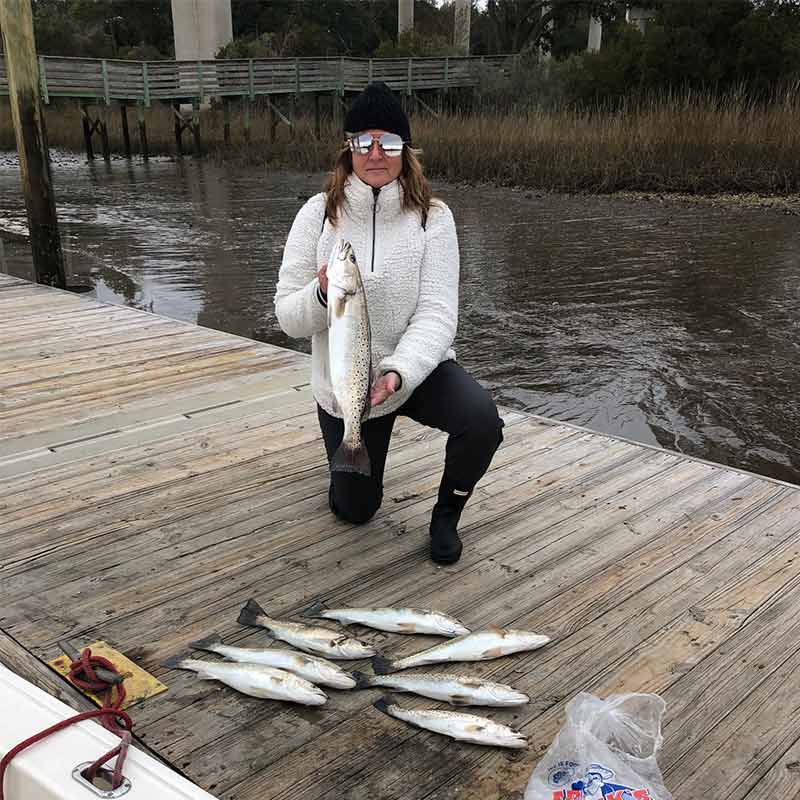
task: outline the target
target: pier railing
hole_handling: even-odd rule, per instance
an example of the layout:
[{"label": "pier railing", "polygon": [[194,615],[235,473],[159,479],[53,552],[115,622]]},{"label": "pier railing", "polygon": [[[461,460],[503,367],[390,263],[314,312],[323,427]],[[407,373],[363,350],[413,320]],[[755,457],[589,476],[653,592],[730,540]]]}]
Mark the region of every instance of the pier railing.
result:
[{"label": "pier railing", "polygon": [[[509,70],[514,55],[491,56],[376,59],[334,57],[330,58],[253,59],[186,61],[143,61],[39,56],[39,65],[42,96],[46,104],[54,97],[70,97],[105,102],[134,102],[149,106],[154,101],[167,101],[214,96],[245,97],[252,99],[259,95],[267,95],[359,91],[371,80],[383,80],[394,90],[410,94],[423,90],[443,90],[477,85],[481,75]],[[4,62],[0,58],[0,94],[8,94]]]}]

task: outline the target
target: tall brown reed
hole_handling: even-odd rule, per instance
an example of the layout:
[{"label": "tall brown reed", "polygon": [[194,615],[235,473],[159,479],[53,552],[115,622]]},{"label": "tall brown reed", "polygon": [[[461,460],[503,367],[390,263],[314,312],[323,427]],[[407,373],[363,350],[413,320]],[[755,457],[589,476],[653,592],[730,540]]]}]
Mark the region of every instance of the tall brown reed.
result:
[{"label": "tall brown reed", "polygon": [[[710,94],[667,94],[631,101],[619,109],[532,111],[522,114],[412,115],[412,127],[428,175],[455,181],[484,181],[549,190],[603,192],[620,190],[673,191],[701,193],[734,192],[794,193],[800,191],[800,85],[787,88],[769,102],[756,103],[735,92],[720,98]],[[311,120],[302,117],[292,132],[280,124],[276,142],[269,142],[269,120],[265,112],[253,114],[250,145],[244,142],[242,112],[232,113],[233,145],[223,146],[223,122],[221,110],[202,114],[201,136],[211,158],[308,171],[330,170],[342,138],[329,117],[324,121],[321,141],[316,141]],[[47,126],[50,145],[79,152],[84,148],[79,109],[71,105],[58,110],[47,109]],[[172,113],[167,107],[153,107],[146,116],[151,153],[172,154],[175,150]],[[0,147],[14,148],[14,141],[8,105],[0,105]],[[119,153],[122,140],[118,114],[108,114],[111,147]],[[184,148],[191,153],[192,137],[184,133]],[[132,138],[136,147],[136,125],[131,125]]]}]

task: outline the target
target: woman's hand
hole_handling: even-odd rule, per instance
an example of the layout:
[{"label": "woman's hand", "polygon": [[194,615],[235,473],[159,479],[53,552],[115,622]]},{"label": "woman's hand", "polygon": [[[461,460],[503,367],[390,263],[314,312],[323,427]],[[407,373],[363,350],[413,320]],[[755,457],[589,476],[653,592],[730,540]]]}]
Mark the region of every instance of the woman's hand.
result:
[{"label": "woman's hand", "polygon": [[327,264],[326,262],[318,271],[317,276],[321,290],[326,296],[328,292]]},{"label": "woman's hand", "polygon": [[400,379],[398,374],[394,372],[389,372],[384,375],[380,376],[374,383],[371,390],[370,397],[371,406],[376,406],[383,402],[396,392],[400,385]]}]

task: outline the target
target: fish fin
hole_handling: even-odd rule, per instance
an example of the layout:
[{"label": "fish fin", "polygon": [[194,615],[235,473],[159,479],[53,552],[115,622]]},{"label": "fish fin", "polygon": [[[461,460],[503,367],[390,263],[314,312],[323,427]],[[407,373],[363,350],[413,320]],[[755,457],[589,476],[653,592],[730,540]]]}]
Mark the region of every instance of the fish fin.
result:
[{"label": "fish fin", "polygon": [[355,671],[350,674],[356,682],[355,689],[363,689],[372,687],[372,681],[370,676],[358,671]]},{"label": "fish fin", "polygon": [[352,448],[343,442],[339,447],[332,458],[330,467],[331,471],[354,473],[360,474],[369,477],[372,473],[370,458],[366,446],[362,443],[358,448]]},{"label": "fish fin", "polygon": [[187,667],[183,666],[185,661],[189,660],[188,654],[182,654],[177,656],[170,658],[160,663],[162,666],[168,669],[186,669]]},{"label": "fish fin", "polygon": [[465,730],[469,732],[479,732],[485,729],[485,726],[480,724],[469,724],[465,726]]},{"label": "fish fin", "polygon": [[505,635],[506,630],[496,625],[490,625],[485,629],[498,634]]},{"label": "fish fin", "polygon": [[260,616],[266,616],[264,609],[260,606],[254,598],[250,598],[241,610],[237,620],[238,623],[243,625],[261,627],[256,620]]},{"label": "fish fin", "polygon": [[492,648],[484,651],[483,655],[488,658],[501,658],[504,654],[502,648]]},{"label": "fish fin", "polygon": [[465,695],[452,695],[449,701],[451,705],[458,706],[464,706],[469,705],[469,697]]},{"label": "fish fin", "polygon": [[320,600],[317,600],[302,613],[302,617],[313,618],[323,618],[322,612],[327,610],[327,606]]},{"label": "fish fin", "polygon": [[192,649],[207,650],[213,650],[214,645],[222,644],[222,638],[218,635],[215,634],[203,639],[190,642],[189,645]]},{"label": "fish fin", "polygon": [[393,662],[390,660],[380,656],[374,656],[371,660],[374,672],[378,675],[385,675],[396,671]]},{"label": "fish fin", "polygon": [[389,707],[394,705],[393,698],[388,694],[383,696],[373,703],[373,706],[378,710],[385,714],[389,714]]},{"label": "fish fin", "polygon": [[404,623],[400,622],[397,626],[401,631],[406,631],[412,633],[415,631],[416,627],[414,623]]}]

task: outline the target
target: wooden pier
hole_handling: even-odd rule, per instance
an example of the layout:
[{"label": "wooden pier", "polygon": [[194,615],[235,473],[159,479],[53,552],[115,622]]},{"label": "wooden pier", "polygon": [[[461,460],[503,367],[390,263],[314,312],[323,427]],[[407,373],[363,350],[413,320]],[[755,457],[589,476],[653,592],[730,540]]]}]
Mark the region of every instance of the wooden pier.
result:
[{"label": "wooden pier", "polygon": [[[0,661],[79,707],[77,695],[42,664],[58,655],[61,638],[79,647],[103,638],[167,684],[169,691],[132,708],[137,741],[225,800],[424,800],[520,800],[528,776],[564,721],[564,704],[578,692],[657,691],[668,706],[660,763],[676,800],[756,800],[800,795],[800,556],[800,488],[506,409],[505,441],[464,515],[464,558],[454,567],[438,568],[427,559],[427,523],[442,464],[444,437],[405,420],[398,426],[389,457],[384,508],[363,528],[337,522],[326,508],[327,471],[309,388],[306,355],[0,275]],[[252,595],[275,616],[296,616],[317,596],[336,603],[427,605],[455,614],[469,626],[508,625],[548,634],[555,640],[541,651],[460,667],[461,671],[509,682],[531,695],[530,705],[489,714],[518,726],[529,736],[530,748],[517,754],[461,744],[389,719],[370,706],[380,691],[332,692],[327,705],[313,710],[249,698],[215,683],[161,667],[160,661],[186,650],[189,641],[214,633],[240,645],[266,645],[266,634],[236,624],[239,608]],[[408,654],[431,640],[357,631],[386,655]],[[406,705],[436,705],[404,695]]]},{"label": "wooden pier", "polygon": [[[393,58],[379,59],[341,57],[230,59],[195,61],[138,61],[50,56],[39,56],[39,71],[44,103],[55,97],[79,98],[109,105],[115,102],[141,103],[148,107],[153,101],[202,100],[208,97],[245,97],[252,100],[259,96],[336,92],[340,94],[361,91],[371,80],[383,80],[393,90],[407,94],[424,90],[444,90],[475,86],[486,72],[507,70],[517,55],[493,55],[489,56]],[[4,62],[0,61],[0,95],[8,93]]]},{"label": "wooden pier", "polygon": [[[226,145],[230,142],[231,103],[241,102],[244,114],[244,136],[249,142],[251,105],[260,99],[269,112],[271,140],[279,123],[294,129],[298,99],[303,95],[314,95],[314,129],[320,137],[320,97],[329,97],[332,116],[340,120],[347,94],[359,92],[372,80],[382,80],[407,101],[435,115],[441,108],[444,95],[452,90],[474,87],[485,77],[506,73],[518,55],[496,55],[465,57],[424,57],[377,59],[344,57],[231,59],[196,61],[136,61],[48,56],[39,56],[39,79],[42,101],[46,106],[55,98],[68,98],[80,101],[87,158],[94,157],[94,133],[98,136],[104,158],[109,159],[108,112],[112,107],[119,110],[125,155],[132,153],[127,108],[136,107],[140,154],[149,157],[145,110],[160,102],[174,108],[176,151],[181,156],[183,131],[192,130],[195,155],[202,155],[199,108],[210,98],[215,98],[223,108]],[[0,57],[0,96],[8,94],[5,63]],[[191,106],[191,114],[181,111],[183,105]]]}]

